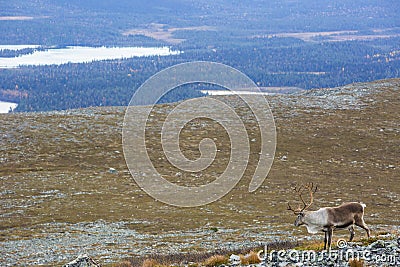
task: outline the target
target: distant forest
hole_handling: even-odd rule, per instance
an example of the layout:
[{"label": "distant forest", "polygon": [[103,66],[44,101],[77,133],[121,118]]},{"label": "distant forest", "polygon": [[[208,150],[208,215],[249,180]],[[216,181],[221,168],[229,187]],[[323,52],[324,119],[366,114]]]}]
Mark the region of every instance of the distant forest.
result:
[{"label": "distant forest", "polygon": [[[150,76],[163,69],[178,63],[200,60],[220,62],[236,68],[245,73],[260,86],[292,86],[306,89],[315,88],[333,87],[355,82],[362,82],[395,77],[400,77],[400,24],[398,17],[400,6],[397,1],[359,0],[352,1],[340,0],[334,2],[305,0],[300,2],[286,0],[274,1],[232,1],[224,0],[208,1],[204,0],[194,1],[175,0],[171,1],[151,0],[147,1],[131,0],[111,1],[107,0],[69,1],[58,0],[54,1],[46,0],[28,1],[24,0],[6,1],[0,0],[0,17],[7,18],[0,21],[1,38],[0,44],[32,44],[41,45],[40,50],[50,46],[82,45],[91,46],[169,46],[184,53],[171,56],[134,58],[87,63],[44,66],[28,66],[15,69],[0,69],[0,100],[20,103],[15,111],[36,111],[59,110],[92,106],[127,105],[135,90]],[[170,102],[203,95],[196,87],[185,87],[170,93],[161,101]],[[0,49],[0,57],[11,57],[34,52],[33,48],[16,51]],[[318,32],[312,39],[285,33]],[[346,35],[346,31],[353,31],[353,37],[336,41]],[[344,31],[326,36],[323,31]],[[123,34],[132,29],[136,29],[136,34]],[[373,35],[383,35],[379,38],[364,38]],[[10,16],[23,19],[6,19]],[[30,10],[28,19],[26,10]]]}]

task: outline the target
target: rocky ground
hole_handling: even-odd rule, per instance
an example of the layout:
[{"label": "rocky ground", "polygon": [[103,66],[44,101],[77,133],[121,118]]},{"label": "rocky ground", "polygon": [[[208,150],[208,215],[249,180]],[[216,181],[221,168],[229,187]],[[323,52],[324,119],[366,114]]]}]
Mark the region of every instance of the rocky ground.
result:
[{"label": "rocky ground", "polygon": [[[107,107],[40,113],[1,114],[0,137],[0,255],[0,266],[63,265],[84,252],[103,264],[110,265],[125,258],[140,257],[156,253],[166,254],[173,253],[210,252],[220,249],[231,250],[254,247],[278,240],[321,242],[322,235],[309,236],[303,228],[293,228],[293,215],[286,211],[287,200],[296,202],[290,189],[293,184],[311,181],[320,185],[313,208],[340,204],[345,201],[361,201],[367,204],[365,219],[375,234],[386,232],[399,233],[400,186],[398,182],[400,131],[399,121],[400,79],[393,79],[330,89],[322,89],[303,92],[293,95],[275,95],[268,98],[276,123],[278,139],[274,163],[266,181],[255,193],[248,193],[248,185],[257,163],[261,136],[250,111],[236,97],[217,97],[232,105],[243,120],[248,130],[251,147],[249,163],[243,178],[233,191],[219,201],[206,206],[189,209],[175,208],[154,200],[141,190],[131,178],[125,163],[121,141],[121,132],[125,107]],[[199,154],[197,146],[200,140],[211,135],[220,151],[211,170],[198,173],[179,172],[168,165],[168,161],[158,154],[160,146],[158,129],[173,105],[157,106],[149,131],[150,155],[155,159],[155,167],[173,182],[193,184],[211,180],[225,169],[229,155],[226,146],[229,142],[223,128],[217,124],[201,121],[195,122],[181,132],[188,141],[182,147],[188,157],[196,158]],[[363,246],[378,255],[395,251],[395,241],[385,240],[382,248]],[[275,266],[294,264],[288,257]],[[337,232],[333,238],[347,238],[347,233]],[[358,231],[356,237],[362,237],[364,233]]]},{"label": "rocky ground", "polygon": [[[290,250],[283,250],[270,252],[268,256],[258,265],[263,266],[277,266],[281,267],[286,266],[319,266],[323,267],[332,266],[338,267],[359,266],[374,266],[378,267],[385,266],[400,266],[400,238],[395,236],[392,240],[378,240],[368,245],[363,246],[356,243],[346,243],[346,245],[340,248],[331,250],[330,252],[324,251],[316,252],[312,250],[298,250],[294,249]],[[232,261],[230,265],[235,265]]]},{"label": "rocky ground", "polygon": [[[116,265],[128,267],[131,266],[223,266],[238,267],[247,266],[260,267],[275,267],[308,266],[322,267],[333,266],[337,267],[360,266],[374,266],[378,267],[387,266],[400,266],[400,237],[388,234],[368,245],[364,245],[359,242],[349,243],[341,239],[339,245],[335,248],[328,251],[323,250],[285,249],[269,249],[266,243],[263,249],[254,250],[244,254],[240,254],[214,255],[200,261],[192,261],[183,257],[178,262],[175,255],[175,260],[165,261],[165,257],[161,262],[159,257],[148,258],[142,261],[131,261],[127,260]],[[62,267],[81,267],[100,266],[102,265],[86,254],[81,254],[77,258]]]}]

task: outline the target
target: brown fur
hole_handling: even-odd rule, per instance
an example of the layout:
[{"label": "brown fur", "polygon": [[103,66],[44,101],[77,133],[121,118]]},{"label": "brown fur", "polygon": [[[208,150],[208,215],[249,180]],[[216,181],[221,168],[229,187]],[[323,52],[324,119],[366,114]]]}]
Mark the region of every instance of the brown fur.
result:
[{"label": "brown fur", "polygon": [[354,202],[348,202],[350,203],[345,203],[337,207],[327,208],[328,216],[328,221],[332,223],[327,226],[332,226],[336,228],[342,228],[347,227],[354,224],[366,230],[369,237],[370,232],[363,219],[364,207],[360,203]]},{"label": "brown fur", "polygon": [[328,215],[328,220],[329,224],[326,226],[327,230],[325,233],[325,249],[328,242],[328,251],[331,244],[332,233],[335,228],[344,228],[349,227],[350,235],[350,241],[352,241],[354,234],[354,224],[362,228],[366,231],[368,238],[370,237],[370,231],[365,223],[363,218],[364,212],[364,207],[362,204],[355,202],[348,202],[350,203],[345,203],[337,207],[326,208]]},{"label": "brown fur", "polygon": [[[328,216],[328,221],[331,222],[335,226],[339,227],[343,224],[353,224],[355,223],[355,216],[359,217],[358,214],[363,214],[364,210],[363,206],[359,203],[355,202],[351,202],[349,203],[345,203],[337,207],[327,208]],[[348,220],[351,218],[353,219],[352,223]]]}]

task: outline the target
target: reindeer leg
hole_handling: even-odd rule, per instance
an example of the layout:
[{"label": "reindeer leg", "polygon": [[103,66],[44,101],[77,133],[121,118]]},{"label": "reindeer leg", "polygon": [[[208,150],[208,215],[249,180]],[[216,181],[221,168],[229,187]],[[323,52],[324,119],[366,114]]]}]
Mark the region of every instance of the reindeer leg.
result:
[{"label": "reindeer leg", "polygon": [[328,246],[327,250],[329,253],[331,246],[333,232],[333,228],[331,227],[329,227],[327,232],[328,238],[327,237],[328,241]]},{"label": "reindeer leg", "polygon": [[350,235],[349,242],[351,242],[353,240],[355,232],[354,229],[354,225],[352,225],[347,229],[350,231]]},{"label": "reindeer leg", "polygon": [[326,231],[324,231],[324,250],[326,250],[327,242],[327,238],[328,232]]},{"label": "reindeer leg", "polygon": [[355,221],[355,225],[356,225],[362,228],[366,231],[368,238],[370,238],[370,230],[366,224],[365,223],[363,219],[363,217],[359,218],[357,217]]}]

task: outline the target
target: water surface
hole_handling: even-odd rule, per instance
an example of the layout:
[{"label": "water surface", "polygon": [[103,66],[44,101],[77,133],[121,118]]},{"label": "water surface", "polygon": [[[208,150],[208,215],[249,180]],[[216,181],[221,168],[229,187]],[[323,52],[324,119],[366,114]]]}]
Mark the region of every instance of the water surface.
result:
[{"label": "water surface", "polygon": [[[52,48],[42,51],[35,51],[31,54],[27,54],[11,58],[4,58],[0,57],[0,68],[15,68],[26,65],[45,65],[73,63],[82,63],[94,61],[127,58],[149,56],[164,56],[178,54],[181,52],[177,51],[173,51],[168,47],[96,47],[74,46],[68,46],[64,48]],[[0,46],[0,49],[11,49],[16,50],[15,48],[21,49],[23,48],[27,48],[27,46],[15,47],[17,46]]]},{"label": "water surface", "polygon": [[15,109],[17,106],[17,104],[16,103],[6,102],[0,101],[0,113],[8,113],[10,109],[11,107],[11,109]]}]

